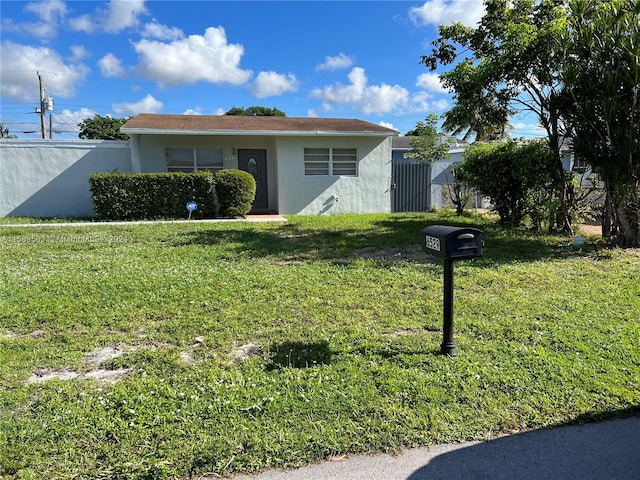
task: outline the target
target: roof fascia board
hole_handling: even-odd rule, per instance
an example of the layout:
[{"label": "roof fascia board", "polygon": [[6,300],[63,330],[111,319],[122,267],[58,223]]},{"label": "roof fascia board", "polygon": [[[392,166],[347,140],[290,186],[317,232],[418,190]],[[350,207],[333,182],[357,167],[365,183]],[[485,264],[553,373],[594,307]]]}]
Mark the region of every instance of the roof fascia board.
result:
[{"label": "roof fascia board", "polygon": [[350,132],[344,131],[316,131],[262,130],[208,130],[204,131],[200,130],[190,130],[144,129],[128,128],[126,129],[120,129],[122,133],[130,134],[149,135],[199,135],[204,136],[208,135],[213,136],[245,136],[249,135],[254,136],[360,136],[387,137],[398,135],[391,132],[362,132],[354,131]]}]

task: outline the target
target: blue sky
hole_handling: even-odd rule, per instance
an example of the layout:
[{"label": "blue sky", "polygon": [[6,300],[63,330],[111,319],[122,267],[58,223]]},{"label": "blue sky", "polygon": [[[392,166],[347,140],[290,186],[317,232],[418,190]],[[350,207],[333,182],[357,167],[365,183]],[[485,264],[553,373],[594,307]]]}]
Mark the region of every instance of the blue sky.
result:
[{"label": "blue sky", "polygon": [[[439,25],[459,21],[472,26],[483,14],[482,0],[368,1],[280,1],[149,1],[139,0],[77,1],[49,0],[32,2],[3,0],[0,4],[1,27],[0,74],[0,121],[20,138],[39,138],[39,116],[33,112],[39,103],[38,70],[43,77],[47,95],[54,98],[54,138],[77,138],[77,123],[95,114],[123,117],[139,113],[222,114],[233,107],[265,106],[278,108],[291,117],[322,117],[357,118],[397,129],[403,134],[432,112],[441,115],[451,107],[451,95],[442,89],[437,76],[418,63],[421,55],[429,53]],[[541,135],[534,125],[515,120],[512,137]]]}]

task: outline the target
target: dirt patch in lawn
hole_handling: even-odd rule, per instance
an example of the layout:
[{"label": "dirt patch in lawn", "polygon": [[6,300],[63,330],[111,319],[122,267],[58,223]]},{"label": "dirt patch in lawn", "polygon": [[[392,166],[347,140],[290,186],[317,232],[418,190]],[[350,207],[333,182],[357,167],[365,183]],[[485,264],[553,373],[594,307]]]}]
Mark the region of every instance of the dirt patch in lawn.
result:
[{"label": "dirt patch in lawn", "polygon": [[86,372],[78,372],[68,369],[57,370],[46,368],[37,369],[34,373],[27,381],[29,383],[42,383],[51,380],[93,379],[104,382],[112,383],[116,382],[119,378],[129,373],[130,369],[126,368],[114,369],[100,368],[104,363],[121,356],[128,351],[135,350],[136,347],[130,346],[113,345],[97,349],[87,353],[83,360],[84,367],[91,368]]},{"label": "dirt patch in lawn", "polygon": [[6,331],[0,335],[0,337],[11,339],[15,339],[23,337],[38,338],[43,336],[47,333],[44,330],[38,329],[26,334],[20,334],[10,331]]},{"label": "dirt patch in lawn", "polygon": [[[39,368],[27,379],[27,383],[41,383],[52,380],[92,379],[103,382],[114,383],[130,372],[131,368],[114,368],[109,362],[139,348],[155,349],[160,347],[164,347],[168,345],[147,344],[140,346],[121,344],[113,344],[93,350],[85,354],[79,371],[66,368],[62,369],[44,368]],[[190,348],[179,353],[180,361],[188,366],[197,363],[193,356],[194,351],[202,345],[204,341],[202,337],[197,337]],[[20,336],[7,332],[2,335],[8,338],[16,338]]]},{"label": "dirt patch in lawn", "polygon": [[435,259],[425,253],[419,245],[411,245],[401,248],[379,248],[369,247],[357,250],[353,253],[355,257],[370,260],[378,261],[401,262],[419,265],[430,265],[436,263]]}]

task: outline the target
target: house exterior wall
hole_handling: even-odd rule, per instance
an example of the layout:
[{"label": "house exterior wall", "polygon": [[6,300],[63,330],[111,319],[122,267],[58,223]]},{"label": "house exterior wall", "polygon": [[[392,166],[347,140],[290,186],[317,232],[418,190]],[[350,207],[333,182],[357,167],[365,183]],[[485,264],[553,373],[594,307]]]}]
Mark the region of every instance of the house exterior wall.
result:
[{"label": "house exterior wall", "polygon": [[[453,184],[453,176],[451,172],[451,167],[455,164],[460,164],[463,160],[464,150],[452,150],[448,159],[434,162],[433,166],[431,184],[431,209],[440,209],[453,206],[449,196],[450,194],[450,189]],[[466,208],[490,208],[491,204],[489,199],[478,194],[473,197]]]},{"label": "house exterior wall", "polygon": [[[450,173],[450,167],[454,164],[461,163],[463,160],[463,151],[450,151],[450,156],[446,159],[433,162],[431,184],[431,209],[441,209],[450,204],[447,200],[449,185],[453,185],[453,179]],[[438,176],[442,179],[443,174],[447,183],[434,183]]]},{"label": "house exterior wall", "polygon": [[[309,215],[343,213],[385,213],[391,211],[389,190],[391,179],[391,137],[316,136],[318,137],[277,137],[277,155],[278,212],[282,214],[294,214]],[[304,157],[304,148],[328,148],[357,148],[358,161],[356,177],[324,176],[305,176]]]},{"label": "house exterior wall", "polygon": [[[389,191],[391,168],[391,138],[346,136],[248,136],[232,135],[228,136],[186,135],[141,135],[139,140],[141,171],[146,172],[166,171],[165,148],[223,148],[224,168],[238,168],[238,149],[265,149],[267,154],[269,209],[284,214],[362,213],[390,211],[390,198]],[[304,148],[316,148],[358,148],[358,177],[306,177],[304,171]]]},{"label": "house exterior wall", "polygon": [[[382,213],[391,211],[390,191],[391,175],[391,137],[338,135],[288,136],[231,135],[227,136],[189,135],[141,135],[129,142],[90,140],[76,140],[72,141],[7,139],[0,141],[0,216],[66,217],[94,215],[87,176],[93,173],[115,170],[122,172],[166,172],[165,148],[222,148],[225,168],[238,168],[238,149],[265,149],[267,154],[269,209],[283,214]],[[304,176],[304,148],[320,148],[356,148],[358,155],[357,177],[326,176]],[[132,166],[132,145],[135,141],[139,154],[139,162]]]},{"label": "house exterior wall", "polygon": [[2,139],[0,143],[0,216],[66,217],[77,216],[90,216],[94,214],[88,180],[88,176],[92,173],[108,171],[116,169],[121,172],[131,171],[131,165],[129,143],[120,141],[80,140],[69,141],[47,140]]},{"label": "house exterior wall", "polygon": [[268,182],[268,197],[269,209],[277,211],[277,194],[276,175],[271,172],[276,172],[276,151],[273,137],[263,136],[231,136],[183,135],[140,135],[139,141],[141,172],[167,172],[165,153],[165,148],[222,149],[224,158],[223,169],[238,169],[238,159],[237,150],[242,149],[265,149],[267,154]]}]

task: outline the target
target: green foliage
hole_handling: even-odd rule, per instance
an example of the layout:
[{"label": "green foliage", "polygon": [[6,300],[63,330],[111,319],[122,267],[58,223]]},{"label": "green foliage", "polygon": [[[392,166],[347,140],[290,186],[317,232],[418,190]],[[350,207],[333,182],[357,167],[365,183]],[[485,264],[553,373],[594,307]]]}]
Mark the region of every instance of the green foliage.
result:
[{"label": "green foliage", "polygon": [[186,203],[194,200],[199,208],[191,214],[191,218],[211,218],[215,215],[212,192],[213,177],[209,172],[186,173],[181,172],[167,173],[128,173],[106,172],[89,175],[89,183],[95,212],[98,218],[110,220],[128,220],[170,218],[185,218],[188,214]]},{"label": "green foliage", "polygon": [[502,140],[507,136],[506,131],[509,115],[514,112],[509,105],[510,100],[504,91],[498,90],[495,86],[491,87],[486,78],[487,74],[482,70],[487,67],[485,63],[475,64],[470,60],[466,59],[456,65],[454,69],[441,75],[444,86],[454,92],[455,105],[443,115],[443,130],[456,136],[461,134],[466,141],[475,133],[475,141],[491,141]]},{"label": "green foliage", "polygon": [[10,134],[9,129],[6,127],[0,122],[0,138],[7,138],[5,139],[18,138],[14,135]]},{"label": "green foliage", "polygon": [[490,198],[502,222],[514,226],[519,226],[525,215],[529,214],[535,227],[540,228],[543,218],[548,218],[557,197],[554,192],[551,171],[553,156],[547,147],[541,142],[531,142],[521,145],[513,141],[494,144],[474,144],[464,152],[464,160],[458,171],[458,179],[468,186]]},{"label": "green foliage", "polygon": [[118,140],[128,140],[129,136],[120,132],[120,128],[132,117],[122,118],[116,118],[107,116],[103,117],[97,114],[92,118],[87,118],[77,125],[80,127],[79,138],[84,139]]},{"label": "green foliage", "polygon": [[426,117],[425,121],[418,121],[414,130],[408,133],[410,136],[410,143],[412,150],[404,154],[405,158],[409,158],[417,161],[426,162],[432,162],[447,158],[449,148],[447,144],[439,142],[440,135],[438,133],[437,126],[438,116],[433,113]]},{"label": "green foliage", "polygon": [[449,65],[456,63],[450,71],[441,74],[443,84],[454,92],[455,106],[445,114],[444,128],[458,133],[475,131],[478,141],[504,138],[509,116],[518,111],[527,111],[535,115],[547,133],[549,147],[555,156],[552,170],[555,182],[563,192],[560,196],[562,217],[561,224],[564,231],[571,231],[568,200],[570,187],[564,174],[560,149],[563,125],[558,109],[557,98],[562,86],[558,78],[558,70],[562,63],[562,49],[557,49],[555,40],[566,30],[566,12],[556,0],[526,1],[493,0],[485,3],[486,12],[476,27],[467,27],[459,23],[440,27],[440,36],[433,44],[432,54],[422,57],[422,63],[434,71],[438,65]]},{"label": "green foliage", "polygon": [[276,108],[271,108],[259,106],[253,106],[248,108],[240,107],[234,107],[225,113],[225,115],[252,116],[287,116],[284,112]]},{"label": "green foliage", "polygon": [[569,1],[570,10],[569,25],[558,43],[566,49],[566,59],[559,75],[565,85],[561,105],[561,111],[572,127],[574,152],[577,158],[592,166],[606,184],[620,224],[619,245],[640,247],[640,126],[640,3],[634,0],[614,0],[606,2],[589,2],[582,0]]},{"label": "green foliage", "polygon": [[[604,247],[591,236],[583,249],[574,249],[569,238],[502,228],[487,217],[425,214],[290,216],[285,224],[237,222],[127,225],[0,227],[0,475],[9,479],[112,479],[127,480],[223,477],[313,462],[329,457],[488,438],[515,432],[640,412],[640,316],[640,267],[637,254]],[[442,267],[421,253],[419,231],[429,224],[452,224],[481,228],[486,245],[483,258],[456,264],[455,339],[460,356],[454,359],[438,355],[442,334]],[[264,353],[240,364],[233,361],[237,347],[251,343],[262,346]],[[104,360],[96,352],[118,352],[120,357]],[[102,381],[97,374],[118,374],[122,374]]]},{"label": "green foliage", "polygon": [[244,217],[251,210],[251,206],[255,198],[256,188],[256,183],[254,178],[250,173],[240,170],[231,169],[227,170],[222,170],[214,173],[213,178],[220,216],[233,218],[238,217]]}]

